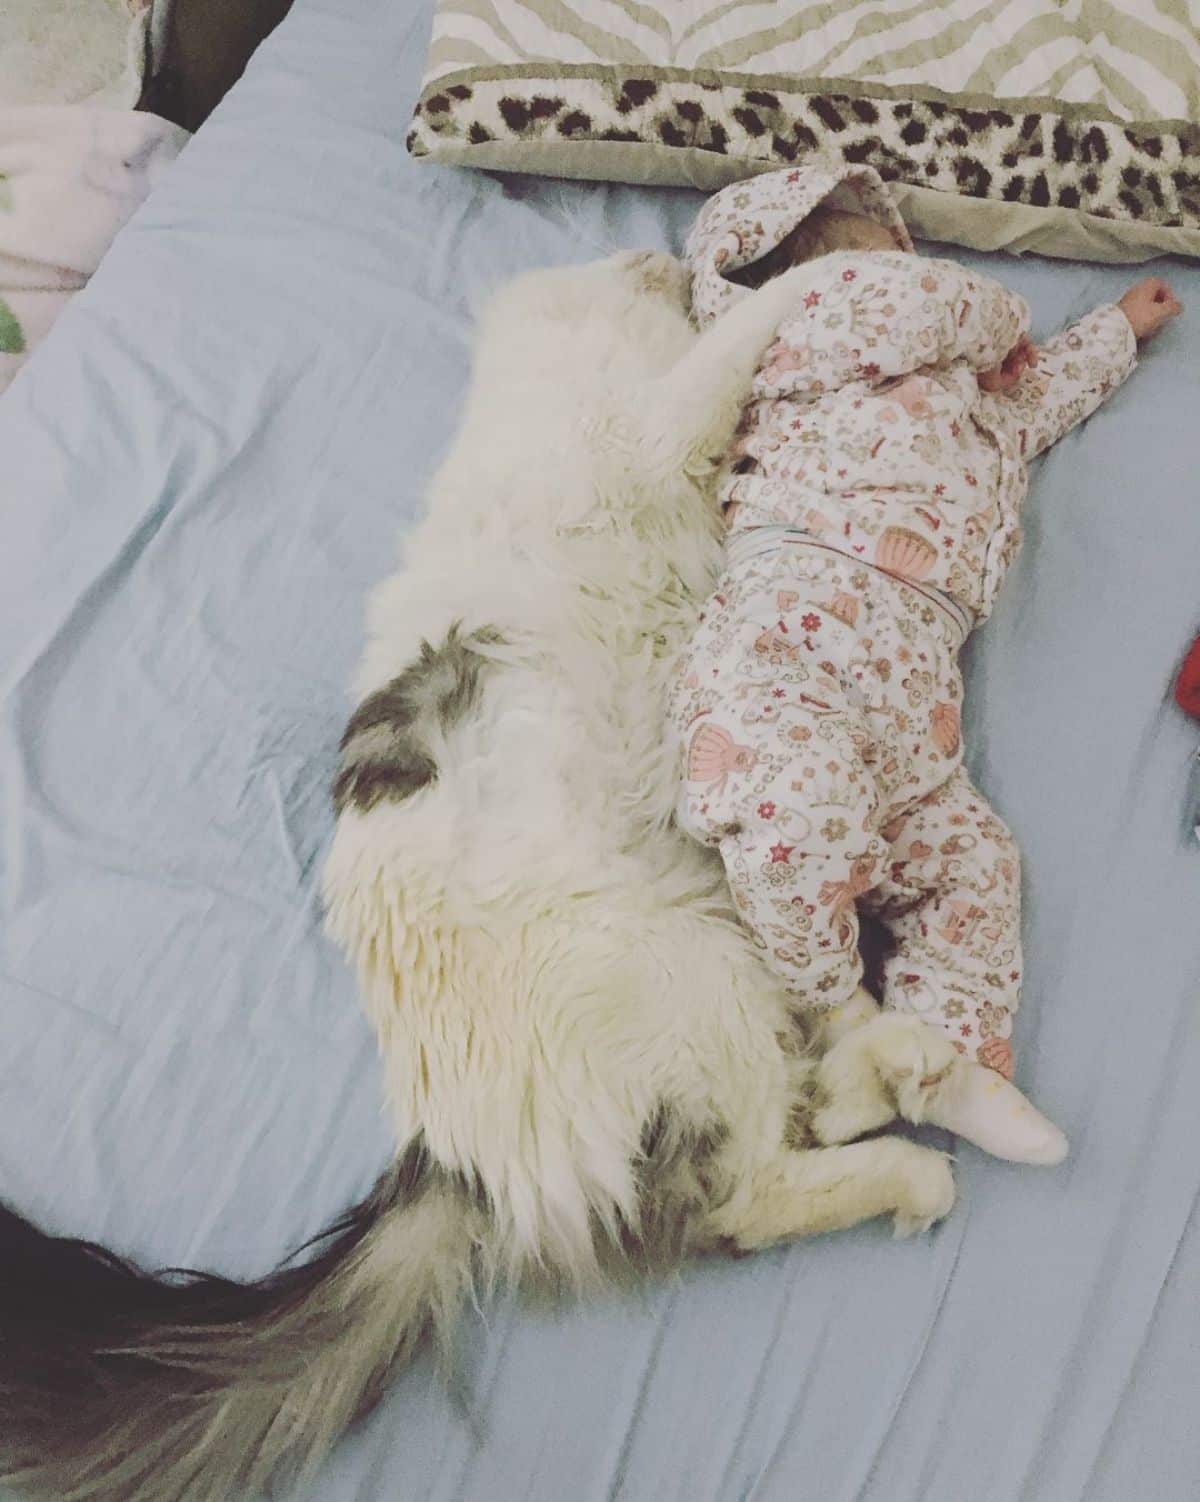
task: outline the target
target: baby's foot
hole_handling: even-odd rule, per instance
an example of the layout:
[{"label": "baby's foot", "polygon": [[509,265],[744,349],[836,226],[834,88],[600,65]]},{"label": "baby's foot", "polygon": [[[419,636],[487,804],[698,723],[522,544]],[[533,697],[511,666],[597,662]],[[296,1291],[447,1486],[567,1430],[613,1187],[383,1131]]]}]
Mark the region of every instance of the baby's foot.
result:
[{"label": "baby's foot", "polygon": [[1066,1136],[1027,1099],[1017,1087],[990,1068],[960,1057],[925,1104],[924,1119],[957,1134],[994,1156],[1015,1162],[1052,1167],[1065,1159],[1069,1146]]}]

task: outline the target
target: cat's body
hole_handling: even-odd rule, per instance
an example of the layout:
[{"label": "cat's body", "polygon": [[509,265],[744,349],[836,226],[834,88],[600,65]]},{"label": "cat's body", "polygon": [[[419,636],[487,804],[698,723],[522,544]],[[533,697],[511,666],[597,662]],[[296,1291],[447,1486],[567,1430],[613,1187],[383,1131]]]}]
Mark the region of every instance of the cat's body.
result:
[{"label": "cat's body", "polygon": [[[464,420],[397,575],[379,588],[335,793],[340,815],[325,880],[330,930],[355,963],[382,1048],[398,1142],[398,1163],[315,1263],[248,1289],[217,1283],[173,1289],[111,1271],[128,1300],[116,1329],[57,1320],[41,1266],[48,1242],[29,1240],[24,1267],[27,1344],[8,1342],[0,1367],[0,1435],[9,1474],[26,1466],[35,1496],[103,1502],[224,1502],[282,1469],[312,1463],[377,1395],[390,1368],[426,1333],[443,1336],[472,1284],[543,1271],[579,1287],[613,1257],[668,1264],[692,1249],[758,1246],[891,1213],[899,1230],[925,1227],[950,1209],[954,1187],[945,1158],[897,1137],[819,1148],[922,1110],[923,1091],[944,1067],[915,1022],[889,1016],[857,1030],[818,1061],[804,1050],[788,1000],[735,920],[720,862],[671,825],[678,773],[662,731],[667,676],[709,588],[720,551],[707,480],[729,442],[754,369],[796,290],[786,277],[768,285],[699,340],[688,326],[680,267],[667,257],[627,256],[579,270],[532,274],[502,292],[486,315]],[[56,1244],[61,1257],[92,1269],[104,1298],[99,1252]],[[12,1247],[37,1234],[12,1217],[0,1226]],[[33,1362],[37,1338],[62,1355],[58,1365]],[[15,1317],[11,1287],[0,1302],[0,1336]]]}]

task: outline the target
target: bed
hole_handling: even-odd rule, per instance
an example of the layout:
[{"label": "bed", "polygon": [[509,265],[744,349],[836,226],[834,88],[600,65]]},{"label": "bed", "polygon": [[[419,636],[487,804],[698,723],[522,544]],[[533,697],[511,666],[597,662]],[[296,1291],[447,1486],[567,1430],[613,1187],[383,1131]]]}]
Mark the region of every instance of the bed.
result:
[{"label": "bed", "polygon": [[[700,198],[694,192],[503,178],[413,163],[404,144],[428,32],[428,13],[389,0],[299,0],[0,403],[0,770],[5,826],[0,852],[0,1178],[4,1197],[57,1231],[94,1237],[150,1263],[260,1274],[367,1188],[390,1152],[379,1071],[350,976],[321,932],[317,877],[331,825],[327,793],[368,587],[383,574],[450,434],[467,373],[471,312],[491,284],[528,265],[585,260],[621,244],[677,247]],[[1200,1271],[1200,855],[1183,814],[1195,728],[1169,704],[1170,676],[1199,619],[1200,267],[1164,266],[1190,309],[1109,407],[1044,461],[1029,510],[1027,545],[995,616],[969,654],[971,769],[1015,828],[1025,850],[1029,987],[1019,1022],[1019,1081],[1067,1128],[1075,1150],[1059,1171],[1020,1170],[959,1151],[960,1205],[930,1238],[894,1244],[881,1224],[743,1261],[695,1265],[669,1284],[556,1311],[499,1299],[463,1329],[457,1393],[420,1360],[303,1495],[313,1502],[1014,1502],[1188,1502],[1200,1476],[1200,1427],[1194,1422],[1200,1319],[1192,1284]],[[1013,259],[1000,272],[1031,301],[1041,331],[1115,294],[1132,274],[1113,268]]]}]

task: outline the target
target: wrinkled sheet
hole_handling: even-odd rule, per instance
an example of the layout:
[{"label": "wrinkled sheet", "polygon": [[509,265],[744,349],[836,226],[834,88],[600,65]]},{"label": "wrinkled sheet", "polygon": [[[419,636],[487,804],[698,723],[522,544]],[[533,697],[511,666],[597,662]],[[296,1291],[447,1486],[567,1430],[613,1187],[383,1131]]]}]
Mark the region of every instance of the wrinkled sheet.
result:
[{"label": "wrinkled sheet", "polygon": [[[350,977],[319,929],[318,872],[331,827],[326,794],[368,587],[383,574],[450,434],[467,373],[470,310],[486,287],[520,267],[589,258],[615,245],[678,245],[698,200],[689,193],[490,179],[410,164],[402,146],[429,19],[395,0],[300,0],[0,402],[0,893],[0,1193],[55,1229],[98,1238],[149,1261],[259,1274],[365,1190],[389,1153],[379,1071]],[[992,621],[970,649],[968,741],[973,769],[1027,852],[1028,993],[1018,1021],[1019,1079],[1072,1135],[1074,1155],[1060,1171],[1020,1170],[959,1152],[960,1205],[931,1238],[895,1244],[882,1224],[743,1261],[695,1266],[669,1285],[553,1313],[503,1299],[467,1321],[457,1399],[418,1361],[306,1494],[320,1502],[1114,1502],[1194,1499],[1200,1473],[1197,1185],[1200,1181],[1200,854],[1182,821],[1194,727],[1168,704],[1169,677],[1200,619],[1200,268],[1170,268],[1191,309],[1109,407],[1044,462],[1029,510],[1027,546]],[[1002,265],[1045,331],[1119,290],[1128,274],[1059,263]]]}]

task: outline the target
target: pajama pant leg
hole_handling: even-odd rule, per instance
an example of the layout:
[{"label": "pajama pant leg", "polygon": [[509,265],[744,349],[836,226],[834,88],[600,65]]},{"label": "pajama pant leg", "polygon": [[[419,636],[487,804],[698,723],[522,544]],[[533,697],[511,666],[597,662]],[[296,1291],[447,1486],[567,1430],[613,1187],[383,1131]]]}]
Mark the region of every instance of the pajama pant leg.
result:
[{"label": "pajama pant leg", "polygon": [[1022,963],[1020,928],[1020,858],[1013,837],[959,767],[950,780],[912,810],[884,826],[892,849],[886,878],[864,898],[864,906],[883,920],[897,946],[884,965],[884,1005],[916,1014],[947,1032],[960,1052],[1008,1076],[1012,1073],[1011,1019],[1019,1000]]},{"label": "pajama pant leg", "polygon": [[687,746],[688,775],[679,811],[680,824],[699,840],[720,850],[738,913],[754,935],[770,967],[805,1005],[822,1012],[847,1002],[862,980],[856,900],[883,873],[889,847],[876,830],[878,797],[869,772],[852,750],[857,727],[853,711],[839,712],[817,716],[785,710],[774,724],[737,725],[736,735],[714,714],[692,727]]}]

